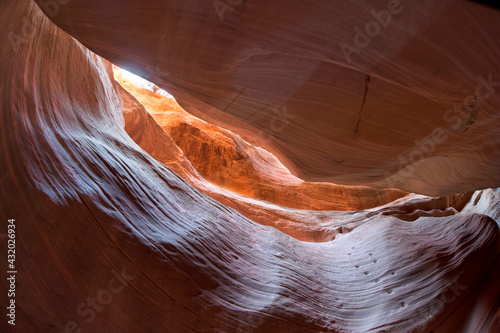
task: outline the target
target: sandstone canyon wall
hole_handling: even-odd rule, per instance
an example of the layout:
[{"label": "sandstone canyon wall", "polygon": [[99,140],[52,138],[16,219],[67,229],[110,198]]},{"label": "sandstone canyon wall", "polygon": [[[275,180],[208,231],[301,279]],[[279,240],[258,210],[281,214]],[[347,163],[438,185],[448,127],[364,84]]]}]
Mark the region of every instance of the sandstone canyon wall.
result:
[{"label": "sandstone canyon wall", "polygon": [[302,2],[274,1],[234,1],[231,6],[223,1],[151,1],[146,7],[141,0],[128,0],[105,3],[98,0],[74,0],[64,5],[50,6],[40,0],[40,4],[58,25],[99,55],[154,82],[174,95],[182,107],[198,117],[231,130],[247,141],[268,148],[299,178],[311,181],[328,181],[340,184],[393,187],[429,195],[445,195],[499,185],[498,170],[500,164],[498,130],[500,99],[499,30],[499,11],[470,2],[454,0],[396,1],[341,1],[321,0]]},{"label": "sandstone canyon wall", "polygon": [[[253,151],[260,148],[243,143],[231,151],[242,156],[235,161],[245,166],[239,173],[226,165],[234,162],[226,151],[233,149],[234,140],[242,141],[229,132],[198,120],[181,109],[174,100],[148,91],[127,80],[118,73],[119,90],[124,103],[124,113],[125,129],[132,139],[153,157],[167,166],[198,189],[227,206],[235,209],[251,219],[264,225],[269,225],[299,240],[321,242],[332,240],[362,223],[364,214],[351,218],[344,218],[354,213],[311,211],[336,208],[344,210],[351,205],[368,208],[379,206],[401,196],[403,192],[388,190],[379,191],[366,187],[340,186],[328,183],[306,183],[294,177],[271,155],[261,149],[270,163],[262,163]],[[471,197],[472,192],[453,196],[413,201],[413,195],[391,203],[384,214],[410,214],[410,220],[428,211],[435,211],[431,214],[449,214],[464,207]],[[176,146],[174,141],[153,119],[151,114],[162,123],[167,131],[180,118],[189,121],[194,131],[203,134],[210,139],[211,148],[203,152],[197,137],[188,137],[195,142],[178,141],[184,150]],[[227,190],[226,180],[228,175],[232,177],[228,181],[244,182],[248,186],[243,189],[250,197]],[[200,167],[220,169],[201,176],[198,171]],[[263,187],[278,197],[255,195]],[[295,207],[309,207],[304,210],[288,209],[282,204],[290,204]],[[225,182],[214,185],[206,179],[213,181],[219,176]],[[192,166],[190,157],[194,157],[196,169]],[[184,156],[184,152],[190,150],[194,153]],[[252,164],[259,164],[259,168],[254,168]],[[195,159],[202,154],[203,160]],[[136,100],[128,91],[141,100]],[[258,171],[263,177],[255,176]],[[189,136],[192,131],[185,131]]]},{"label": "sandstone canyon wall", "polygon": [[[364,186],[341,186],[330,183],[317,183],[305,182],[292,175],[286,167],[274,156],[264,149],[251,145],[235,134],[211,124],[206,123],[184,111],[173,98],[166,97],[138,86],[118,72],[114,75],[118,82],[134,95],[175,142],[189,161],[204,178],[220,187],[254,198],[260,199],[288,207],[302,209],[329,210],[359,210],[379,206],[404,196],[407,193],[393,189],[383,189],[379,190]],[[164,160],[153,149],[141,146],[159,161]],[[134,126],[141,128],[145,126]],[[144,140],[142,142],[155,140]]]},{"label": "sandstone canyon wall", "polygon": [[[412,193],[380,206],[358,211],[322,211],[291,208],[234,193],[207,182],[139,102],[114,80],[110,61],[133,67],[169,90],[186,110],[231,130],[249,142],[263,144],[298,175],[309,180],[333,180],[352,185],[374,185],[399,167],[392,159],[425,135],[444,124],[432,111],[468,94],[475,86],[460,74],[472,71],[465,59],[474,59],[474,69],[488,77],[498,66],[489,52],[495,48],[496,11],[465,2],[412,2],[425,18],[410,26],[393,26],[387,36],[401,36],[387,49],[375,47],[370,59],[380,61],[367,76],[359,71],[360,64],[338,66],[320,46],[342,36],[331,32],[351,24],[367,4],[313,1],[308,4],[248,1],[219,18],[211,3],[157,2],[40,1],[45,15],[34,1],[0,1],[0,77],[0,139],[1,235],[7,235],[7,220],[16,219],[16,326],[2,313],[1,332],[493,332],[498,329],[499,290],[499,191],[485,188],[498,185],[497,94],[492,93],[460,134],[445,142],[394,186],[426,194],[455,194],[435,198]],[[266,129],[266,121],[242,121],[247,114],[268,105],[284,106],[297,117],[268,141],[251,134]],[[360,123],[352,115],[363,94],[366,105]],[[432,42],[437,27],[447,34],[449,44]],[[2,276],[1,300],[3,309],[10,283]],[[333,8],[341,8],[345,14],[332,23]],[[2,256],[6,253],[6,237],[1,237]],[[449,53],[468,43],[461,53]],[[78,40],[54,25],[49,17]],[[471,26],[462,23],[466,12]],[[387,62],[385,52],[395,53]],[[2,258],[2,274],[8,270]],[[429,60],[429,49],[437,52]]]}]

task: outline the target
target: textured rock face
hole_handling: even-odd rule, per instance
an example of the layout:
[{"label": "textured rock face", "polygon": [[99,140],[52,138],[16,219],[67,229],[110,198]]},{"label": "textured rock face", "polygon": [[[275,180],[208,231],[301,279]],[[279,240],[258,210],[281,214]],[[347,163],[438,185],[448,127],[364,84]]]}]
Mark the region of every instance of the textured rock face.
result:
[{"label": "textured rock face", "polygon": [[[499,191],[488,189],[467,194],[435,198],[412,194],[384,206],[353,212],[297,210],[267,203],[218,189],[204,181],[170,138],[137,101],[114,81],[110,63],[94,54],[51,23],[32,1],[1,1],[0,6],[0,76],[0,140],[0,215],[2,236],[6,231],[6,219],[16,218],[17,317],[15,327],[7,323],[3,314],[0,323],[1,332],[251,332],[458,332],[463,331],[494,332],[498,326],[499,288]],[[51,7],[63,12],[89,19],[74,22],[73,31],[99,29],[99,16],[106,16],[97,2],[72,2]],[[122,48],[121,58],[127,60],[137,46],[133,40],[145,26],[132,30],[126,25],[114,25],[114,30],[131,36],[130,42],[117,45],[104,28],[99,43],[113,52],[101,54],[112,58]],[[292,11],[282,22],[297,21],[322,5],[314,2],[302,12]],[[181,10],[171,14],[187,20],[171,20],[181,31],[195,28]],[[479,189],[478,182],[492,180],[477,170],[477,181],[460,180],[470,188]],[[113,13],[121,18],[132,13],[136,2],[122,2],[123,11]],[[146,10],[153,23],[166,13],[153,5]],[[287,222],[291,237],[265,224]],[[221,198],[219,202],[200,192],[177,174],[189,179],[194,185]],[[279,8],[271,2],[261,14],[265,18]],[[260,224],[247,217],[252,212],[263,220]],[[9,288],[6,279],[2,278],[2,295]],[[241,209],[242,213],[225,205],[224,200]],[[225,89],[223,85],[214,88],[214,96]],[[189,53],[182,53],[189,69]],[[309,242],[298,240],[302,231]],[[81,40],[95,44],[98,38]],[[269,20],[269,31],[277,22]],[[179,74],[184,70],[179,59]]]},{"label": "textured rock face", "polygon": [[[292,175],[274,156],[265,150],[249,144],[233,133],[202,121],[186,112],[171,98],[164,97],[134,84],[118,72],[114,75],[120,83],[143,104],[158,123],[175,142],[182,152],[202,177],[219,186],[246,196],[264,200],[291,208],[321,210],[357,210],[376,207],[404,196],[404,192],[393,189],[377,190],[369,187],[357,186],[341,186],[329,183],[315,183],[305,182]],[[132,137],[137,142],[156,159],[170,166],[164,155],[170,155],[171,147],[163,154],[156,151],[160,139],[139,137],[127,130]],[[126,130],[130,121],[134,124],[133,128],[144,129],[144,133],[149,132],[145,126],[126,119]],[[137,110],[136,114],[145,113]]]},{"label": "textured rock face", "polygon": [[[352,230],[363,221],[364,214],[351,218],[344,219],[353,212],[346,214],[339,212],[321,212],[306,210],[293,210],[267,202],[251,199],[207,182],[193,167],[174,142],[160,127],[142,105],[126,91],[134,93],[149,110],[157,110],[153,114],[168,128],[168,124],[180,114],[200,127],[193,127],[198,131],[203,131],[212,138],[215,153],[206,155],[206,164],[212,164],[214,158],[224,158],[231,163],[226,154],[219,154],[226,146],[227,139],[233,137],[226,131],[199,121],[189,116],[170,98],[163,97],[141,88],[124,78],[119,73],[114,75],[127,90],[120,88],[120,94],[124,102],[124,111],[125,129],[132,139],[157,160],[163,163],[203,192],[227,206],[235,209],[244,215],[261,224],[271,226],[301,241],[325,242],[330,241]],[[302,202],[296,202],[280,197],[280,201],[299,206],[311,206],[310,208],[324,209],[334,205],[338,208],[343,209],[352,202],[359,205],[366,205],[377,200],[388,200],[390,194],[399,194],[394,191],[378,191],[364,187],[355,188],[341,187],[340,196],[338,186],[331,184],[308,184],[310,191]],[[378,214],[395,215],[404,220],[414,220],[420,216],[440,216],[453,215],[457,210],[461,210],[470,199],[472,193],[462,195],[414,201],[412,195],[365,215],[370,216]],[[269,188],[273,191],[284,195],[297,197],[302,193],[297,193],[297,179],[287,174],[283,168],[271,168],[277,164],[266,164],[259,170],[248,170],[242,177],[241,173],[238,181],[247,183],[246,191],[255,194],[255,190],[267,185],[251,173],[258,171],[267,176],[267,180],[272,182]],[[240,145],[241,152],[248,163],[253,164],[253,156],[247,152],[257,148]],[[338,193],[322,193],[327,197],[320,201],[308,196],[320,192],[326,188]],[[374,197],[374,193],[383,195],[381,198]],[[190,149],[195,150],[198,145],[194,144]],[[221,171],[216,169],[215,176]],[[276,174],[282,176],[277,179]],[[355,198],[361,202],[356,203]]]},{"label": "textured rock face", "polygon": [[154,1],[145,6],[138,0],[103,2],[96,0],[73,0],[68,4],[46,9],[56,23],[100,55],[153,81],[173,94],[184,109],[201,118],[230,130],[252,143],[267,147],[299,178],[312,181],[330,181],[340,184],[398,187],[404,190],[432,195],[444,195],[499,185],[498,170],[500,163],[498,133],[500,98],[500,66],[496,60],[500,51],[497,33],[500,23],[500,12],[468,1],[340,1],[322,0],[310,2],[266,1],[236,1],[229,5],[222,1]]}]

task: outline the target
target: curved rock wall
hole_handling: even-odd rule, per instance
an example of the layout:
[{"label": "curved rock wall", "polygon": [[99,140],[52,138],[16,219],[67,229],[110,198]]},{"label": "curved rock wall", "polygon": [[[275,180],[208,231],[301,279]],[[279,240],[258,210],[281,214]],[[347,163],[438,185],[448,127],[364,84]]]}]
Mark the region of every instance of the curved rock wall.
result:
[{"label": "curved rock wall", "polygon": [[[0,1],[1,49],[0,76],[1,111],[0,205],[1,233],[6,232],[6,219],[15,218],[17,243],[16,326],[8,324],[3,314],[0,323],[2,332],[216,332],[359,332],[382,331],[397,332],[462,331],[472,327],[479,330],[494,329],[494,317],[498,310],[498,246],[497,194],[492,189],[476,194],[464,209],[449,207],[425,198],[412,196],[400,199],[395,211],[392,206],[357,212],[316,212],[318,221],[323,216],[336,216],[346,232],[329,242],[302,242],[271,227],[259,224],[198,191],[175,173],[138,146],[125,131],[124,112],[132,110],[133,100],[125,100],[113,78],[110,63],[91,52],[51,23],[32,1]],[[66,3],[67,15],[82,13],[97,2],[74,2]],[[135,3],[123,2],[123,12],[114,12],[119,17],[125,16]],[[167,158],[178,159],[180,168],[189,167],[174,150]],[[147,10],[152,19],[163,14],[152,4]],[[99,20],[82,23],[87,29],[98,29]],[[105,30],[101,36],[101,45],[112,45]],[[2,294],[9,288],[7,279],[2,279]],[[140,32],[141,26],[136,31],[128,31],[131,37]],[[187,20],[180,28],[190,30]],[[93,15],[106,15],[96,8]],[[418,213],[414,208],[430,207]],[[351,225],[344,225],[350,219],[357,220]],[[122,43],[123,50],[132,44]],[[57,5],[61,16],[63,5]]]},{"label": "curved rock wall", "polygon": [[[229,131],[207,123],[185,112],[173,99],[160,95],[138,86],[124,77],[119,71],[115,71],[116,80],[140,101],[163,129],[175,142],[185,156],[203,178],[218,186],[243,195],[263,200],[291,208],[319,210],[358,210],[376,207],[404,196],[407,193],[393,189],[385,189],[379,190],[364,186],[344,186],[328,183],[319,183],[305,182],[292,175],[280,162],[277,158],[264,149],[251,145],[238,136]],[[157,152],[161,138],[152,137],[150,133],[159,132],[150,130],[145,126],[126,119],[126,129],[133,139],[154,157],[168,166],[167,160],[164,155],[171,155],[168,148],[166,153]],[[129,122],[133,123],[135,129],[143,129],[146,138],[131,133]],[[136,116],[145,112],[137,110]]]},{"label": "curved rock wall", "polygon": [[441,1],[341,1],[323,0],[300,2],[256,0],[252,1],[154,1],[145,6],[138,0],[103,2],[96,0],[73,0],[65,5],[40,0],[40,4],[57,24],[101,56],[152,81],[173,94],[183,108],[208,122],[227,128],[247,141],[269,149],[299,178],[310,181],[328,181],[339,184],[397,187],[406,191],[432,195],[447,195],[472,190],[499,186],[498,169],[500,164],[498,125],[500,102],[500,67],[497,60],[500,49],[498,38],[500,12],[472,2],[451,0]]},{"label": "curved rock wall", "polygon": [[[311,193],[306,193],[305,202],[286,201],[284,197],[279,201],[309,208],[303,210],[291,209],[259,199],[254,199],[212,184],[196,171],[169,135],[154,121],[149,112],[156,110],[153,115],[167,127],[172,120],[168,112],[174,110],[174,121],[180,113],[196,125],[195,129],[212,138],[213,149],[216,153],[227,148],[226,142],[232,140],[233,135],[223,130],[199,121],[183,111],[174,100],[160,96],[140,88],[118,75],[120,94],[124,102],[124,110],[125,130],[136,143],[154,158],[164,164],[204,193],[261,224],[272,226],[290,236],[302,241],[319,242],[327,242],[349,232],[363,222],[365,218],[378,214],[395,215],[404,220],[414,220],[420,216],[441,216],[452,215],[461,210],[471,198],[472,193],[436,198],[410,195],[380,207],[373,208],[370,212],[359,214],[327,211],[321,212],[310,210],[320,203],[323,209],[333,205],[344,210],[348,204],[366,205],[378,200],[379,204],[389,199],[391,194],[398,192],[380,191],[381,197],[373,196],[377,191],[366,187],[353,188],[341,186],[340,194],[338,185],[325,183],[318,184],[308,183],[309,187],[318,192],[325,188],[335,193],[323,193],[324,197],[320,202],[309,197]],[[266,185],[262,180],[254,176],[252,172],[263,174],[276,192],[284,192],[286,196],[297,196],[295,184],[299,181],[286,173],[282,166],[276,170],[276,160],[269,156],[274,163],[272,169],[267,165],[261,169],[249,170],[238,180],[247,183],[246,191],[256,191]],[[206,164],[213,163],[213,159],[226,157],[213,154],[207,157]],[[254,157],[245,154],[248,164],[255,164]],[[127,91],[138,97],[150,111],[146,111],[145,107]],[[259,149],[246,145],[247,149],[240,153],[248,153],[249,149]],[[195,156],[197,144],[190,148]],[[121,85],[125,86],[127,90],[122,89]]]}]

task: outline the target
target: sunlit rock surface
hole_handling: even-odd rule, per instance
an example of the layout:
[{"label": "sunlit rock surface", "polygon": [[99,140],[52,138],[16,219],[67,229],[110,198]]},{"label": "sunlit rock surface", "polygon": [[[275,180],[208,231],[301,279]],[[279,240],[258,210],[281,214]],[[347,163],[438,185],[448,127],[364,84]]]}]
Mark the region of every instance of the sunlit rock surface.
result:
[{"label": "sunlit rock surface", "polygon": [[227,128],[247,141],[265,147],[272,152],[299,178],[310,181],[329,181],[339,184],[397,187],[407,191],[431,195],[445,195],[500,185],[500,145],[498,128],[500,104],[500,64],[497,60],[499,52],[500,11],[467,1],[447,0],[406,1],[324,0],[301,2],[257,0],[249,1],[150,1],[146,7],[140,0],[103,2],[99,0],[73,0],[65,5],[43,6],[57,24],[101,56],[152,81],[172,94],[185,110],[213,124]]},{"label": "sunlit rock surface", "polygon": [[[288,208],[250,198],[255,215],[281,213],[284,222],[298,225],[294,230],[322,229],[321,239],[306,242],[249,218],[199,191],[175,172],[207,185],[171,139],[137,101],[114,81],[111,64],[93,53],[53,25],[32,1],[1,1],[0,8],[1,63],[0,158],[0,234],[5,234],[7,218],[16,218],[17,314],[15,327],[7,323],[4,313],[0,322],[0,332],[152,332],[494,332],[498,329],[499,269],[498,190],[485,189],[477,184],[489,182],[495,175],[476,170],[476,182],[447,170],[451,178],[443,177],[443,193],[457,187],[449,179],[455,179],[476,192],[433,198],[412,194],[383,206],[361,211],[311,211]],[[128,16],[132,25],[135,2],[124,1],[108,18],[115,32],[131,37],[122,39],[114,51],[100,55],[111,58],[121,52],[122,59],[131,59],[127,49],[140,49],[133,39],[145,26],[112,25],[114,18]],[[72,1],[65,5],[66,13],[81,17],[72,30],[98,30],[99,17],[107,17],[98,2]],[[144,7],[142,19],[149,17],[152,22],[165,15],[161,6]],[[92,41],[112,50],[115,42],[105,29]],[[292,12],[281,21],[294,21],[316,8],[315,3],[302,12]],[[193,28],[187,19],[168,22],[188,31]],[[270,2],[261,12],[265,17],[279,8]],[[2,295],[6,295],[8,281],[2,277]],[[234,193],[233,203],[244,202],[244,197]],[[189,53],[182,53],[187,67],[190,63]],[[215,96],[225,87],[212,87]],[[316,24],[313,16],[303,24]],[[330,241],[324,237],[329,231],[334,236]],[[485,9],[484,25],[491,11]],[[478,157],[471,151],[470,164]],[[286,219],[302,215],[302,221]],[[179,74],[184,69],[179,59]],[[280,23],[269,19],[270,26]],[[467,148],[467,136],[461,144]]]},{"label": "sunlit rock surface", "polygon": [[[238,194],[210,183],[198,173],[169,136],[154,121],[143,105],[120,86],[120,93],[124,102],[124,111],[125,129],[134,141],[154,158],[163,163],[203,192],[259,223],[272,226],[299,240],[321,242],[330,241],[342,234],[350,231],[364,219],[364,213],[351,219],[352,211],[346,214],[341,212],[319,212],[308,210],[291,209]],[[180,114],[196,123],[201,130],[209,128],[206,133],[214,138],[214,153],[205,156],[207,165],[217,158],[226,158],[220,152],[231,135],[225,131],[197,120],[187,114],[170,98],[164,98],[139,87],[122,76],[120,71],[114,73],[121,84],[136,95],[148,108],[161,121],[167,125]],[[437,198],[419,197],[424,200],[413,200],[415,195],[409,195],[405,198],[391,203],[386,207],[369,214],[400,214],[401,218],[413,220],[425,214],[444,214],[449,215],[463,208],[470,199],[472,194],[468,194]],[[296,195],[290,185],[298,182],[297,178],[287,177],[284,169],[280,168],[282,178],[274,178],[274,186],[288,195]],[[364,204],[361,200],[373,200],[372,195],[377,192],[366,187],[352,191],[358,195],[359,205]],[[258,179],[249,172],[240,180],[248,182],[249,190],[262,186]],[[341,187],[343,196],[328,204],[345,209],[346,193],[350,187]],[[332,184],[310,184],[310,187],[321,186],[338,191],[339,187]],[[267,175],[274,170],[265,165],[259,171]],[[326,209],[328,202],[323,199],[321,208]],[[309,200],[310,207],[314,209],[314,201]],[[251,156],[246,155],[250,163],[254,162]],[[246,145],[247,149],[257,149]],[[305,206],[303,202],[295,204]],[[173,118],[169,113],[174,112]]]},{"label": "sunlit rock surface", "polygon": [[[143,88],[126,78],[118,69],[115,76],[119,82],[143,104],[158,123],[175,142],[189,161],[204,178],[220,187],[254,198],[261,199],[291,208],[322,210],[356,210],[376,207],[404,196],[404,192],[393,189],[380,190],[361,186],[341,186],[329,183],[317,183],[305,182],[292,175],[280,162],[277,158],[264,149],[251,145],[229,131],[204,122],[184,111],[172,98],[168,98]],[[158,160],[164,161],[163,155],[155,151],[160,145],[155,137],[141,138],[142,147]],[[152,132],[144,126],[136,126],[144,129],[147,133]],[[129,124],[126,118],[126,129]],[[168,151],[165,155],[171,155]]]}]

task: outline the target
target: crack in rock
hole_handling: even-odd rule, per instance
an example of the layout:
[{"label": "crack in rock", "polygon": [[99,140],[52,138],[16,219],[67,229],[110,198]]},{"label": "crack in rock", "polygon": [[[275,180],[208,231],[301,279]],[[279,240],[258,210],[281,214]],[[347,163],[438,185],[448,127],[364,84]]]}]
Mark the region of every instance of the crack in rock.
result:
[{"label": "crack in rock", "polygon": [[363,96],[363,100],[360,109],[358,113],[358,119],[355,130],[355,138],[358,139],[357,134],[358,136],[359,127],[361,120],[361,114],[363,110],[366,101],[368,90],[368,85],[370,81],[370,77],[368,74],[365,80],[365,90]]}]

